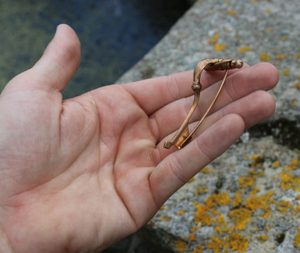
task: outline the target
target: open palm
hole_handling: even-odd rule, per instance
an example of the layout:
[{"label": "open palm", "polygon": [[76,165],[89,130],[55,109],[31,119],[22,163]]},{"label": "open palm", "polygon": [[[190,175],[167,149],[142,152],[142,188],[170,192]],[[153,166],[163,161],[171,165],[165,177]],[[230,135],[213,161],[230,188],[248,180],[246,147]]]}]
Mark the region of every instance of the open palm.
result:
[{"label": "open palm", "polygon": [[[127,84],[110,86],[94,90],[75,98],[63,100],[60,92],[71,78],[78,66],[80,57],[79,41],[72,29],[62,24],[42,57],[33,67],[12,79],[0,95],[0,235],[0,248],[5,246],[13,252],[84,252],[103,249],[113,242],[134,232],[151,218],[167,198],[203,167],[227,149],[242,133],[244,129],[264,119],[272,114],[275,106],[274,99],[265,91],[273,87],[278,79],[277,70],[271,65],[265,63],[231,72],[224,90],[218,102],[193,141],[180,151],[163,149],[163,142],[174,133],[184,118],[192,101],[192,73],[188,72]],[[193,120],[200,117],[217,88],[217,81],[222,77],[220,73],[209,74],[205,73],[202,81],[204,88],[201,104]]]}]

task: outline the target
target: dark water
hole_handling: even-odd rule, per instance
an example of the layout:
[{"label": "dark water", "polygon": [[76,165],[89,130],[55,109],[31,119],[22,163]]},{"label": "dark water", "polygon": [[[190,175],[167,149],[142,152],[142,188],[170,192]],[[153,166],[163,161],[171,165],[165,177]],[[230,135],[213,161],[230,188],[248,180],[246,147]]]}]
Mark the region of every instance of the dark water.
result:
[{"label": "dark water", "polygon": [[104,0],[55,0],[51,1],[31,0],[24,1],[20,0],[0,0],[0,50],[1,54],[0,61],[0,88],[4,86],[10,78],[29,67],[38,59],[46,45],[53,35],[57,24],[66,23],[72,26],[80,37],[82,48],[82,56],[81,67],[64,93],[67,97],[74,96],[96,87],[112,83],[123,73],[133,65],[161,39],[175,22],[186,10],[189,6],[191,1],[179,0]]}]

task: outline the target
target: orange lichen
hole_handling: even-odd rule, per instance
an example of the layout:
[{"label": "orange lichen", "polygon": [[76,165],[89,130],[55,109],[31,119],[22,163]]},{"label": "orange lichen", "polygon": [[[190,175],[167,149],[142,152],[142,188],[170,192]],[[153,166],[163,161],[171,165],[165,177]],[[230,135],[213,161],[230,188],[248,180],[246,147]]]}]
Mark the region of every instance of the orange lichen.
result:
[{"label": "orange lichen", "polygon": [[172,218],[168,216],[161,216],[159,217],[161,221],[170,221]]},{"label": "orange lichen", "polygon": [[271,60],[271,56],[266,52],[261,52],[259,56],[261,61],[266,61],[266,62]]},{"label": "orange lichen", "polygon": [[266,12],[264,13],[268,15],[272,13],[272,9],[271,8],[267,8],[263,11]]},{"label": "orange lichen", "polygon": [[230,249],[239,253],[243,253],[243,252],[247,251],[248,247],[249,247],[249,243],[247,239],[239,234],[235,233],[233,234],[232,234],[228,237],[224,246],[225,249]]},{"label": "orange lichen", "polygon": [[280,161],[277,160],[273,162],[272,165],[273,168],[277,168],[280,167]]},{"label": "orange lichen", "polygon": [[217,253],[221,252],[222,246],[222,241],[217,237],[211,237],[210,241],[208,243],[207,247],[213,251],[213,253]]},{"label": "orange lichen", "polygon": [[214,46],[214,50],[218,52],[225,50],[225,48],[228,46],[226,44],[222,43],[216,43]]},{"label": "orange lichen", "polygon": [[229,228],[229,224],[225,221],[225,219],[224,215],[221,215],[217,216],[213,221],[214,226],[215,224],[215,229],[214,227],[215,232],[220,234],[221,233],[226,233],[230,232],[231,228],[230,226]]},{"label": "orange lichen", "polygon": [[287,35],[283,35],[279,38],[283,41],[287,41],[289,38],[289,36]]},{"label": "orange lichen", "polygon": [[204,225],[211,225],[211,218],[209,214],[209,208],[205,205],[199,203],[199,204],[196,205],[196,210],[194,218],[195,219],[195,223],[200,223]]},{"label": "orange lichen", "polygon": [[295,177],[291,174],[286,172],[283,172],[279,175],[281,180],[280,185],[280,187],[284,190],[293,189],[295,191],[300,191],[300,177]]},{"label": "orange lichen", "polygon": [[273,28],[272,27],[268,27],[264,30],[269,33],[273,32]]},{"label": "orange lichen", "polygon": [[270,216],[271,212],[270,206],[273,202],[272,195],[273,197],[273,192],[269,192],[265,194],[259,196],[255,194],[251,194],[245,202],[245,206],[253,212],[259,209],[263,210],[264,212],[261,216],[261,217],[266,218]]},{"label": "orange lichen", "polygon": [[242,194],[240,192],[236,192],[233,199],[232,199],[231,203],[232,207],[236,207],[240,205],[242,202]]},{"label": "orange lichen", "polygon": [[297,233],[295,236],[294,241],[293,243],[296,248],[300,248],[300,228],[298,228]]},{"label": "orange lichen", "polygon": [[179,216],[183,216],[185,214],[185,210],[181,209],[179,210],[178,210],[176,214]]},{"label": "orange lichen", "polygon": [[288,173],[282,172],[280,175],[281,182],[280,185],[283,190],[287,190],[292,188],[293,175],[292,175]]},{"label": "orange lichen", "polygon": [[300,205],[298,205],[294,207],[294,212],[296,213],[300,213]]},{"label": "orange lichen", "polygon": [[292,209],[293,206],[291,202],[289,201],[283,200],[281,200],[277,202],[276,205],[276,210],[282,213],[286,213],[291,209]]},{"label": "orange lichen", "polygon": [[293,86],[295,86],[293,87],[299,90],[300,90],[300,82],[296,82]]},{"label": "orange lichen", "polygon": [[201,245],[196,245],[192,252],[193,253],[202,253],[204,251],[204,247]]},{"label": "orange lichen", "polygon": [[204,187],[198,187],[197,189],[196,187],[195,194],[198,195],[204,194],[208,192],[208,188]]},{"label": "orange lichen", "polygon": [[192,226],[191,231],[191,232],[195,232],[199,229],[199,225],[195,226]]},{"label": "orange lichen", "polygon": [[287,58],[286,54],[282,53],[278,53],[280,54],[275,55],[275,59],[278,60],[283,60]]},{"label": "orange lichen", "polygon": [[267,241],[269,237],[266,235],[260,235],[256,237],[257,239],[258,240],[262,242],[263,242]]},{"label": "orange lichen", "polygon": [[239,179],[239,183],[241,188],[243,188],[252,187],[254,184],[256,179],[254,178],[256,177],[250,176],[241,176]]},{"label": "orange lichen", "polygon": [[284,68],[282,71],[282,74],[286,77],[288,77],[290,73],[289,69],[288,68]]},{"label": "orange lichen", "polygon": [[189,233],[188,240],[191,241],[196,241],[196,237],[195,233],[191,233],[190,235]]},{"label": "orange lichen", "polygon": [[217,32],[215,32],[212,37],[209,38],[208,43],[212,45],[214,45],[218,42],[219,38],[219,33]]},{"label": "orange lichen", "polygon": [[209,174],[213,172],[213,168],[209,167],[205,167],[199,172],[205,174]]},{"label": "orange lichen", "polygon": [[252,160],[251,165],[251,166],[255,166],[254,167],[259,165],[263,163],[264,162],[264,158],[262,156],[255,154],[251,155],[250,158],[251,162]]},{"label": "orange lichen", "polygon": [[292,161],[291,159],[290,165],[290,169],[294,170],[298,168],[299,168],[300,164],[298,160],[297,159],[293,159]]},{"label": "orange lichen", "polygon": [[248,224],[251,220],[252,213],[249,209],[243,208],[237,208],[239,209],[234,209],[229,212],[228,216],[233,220],[234,224],[234,228],[237,230],[244,230]]},{"label": "orange lichen", "polygon": [[187,250],[187,246],[186,242],[185,242],[181,240],[176,240],[175,245],[176,250],[179,252],[186,252]]},{"label": "orange lichen", "polygon": [[243,47],[241,47],[238,49],[240,54],[244,54],[252,50],[252,48],[247,46]]},{"label": "orange lichen", "polygon": [[228,194],[229,193],[223,192],[221,193],[213,194],[208,197],[205,202],[208,208],[210,208],[218,206],[228,205],[230,202],[230,198]]},{"label": "orange lichen", "polygon": [[228,15],[231,16],[235,16],[237,14],[237,10],[233,9],[228,9],[227,12]]}]

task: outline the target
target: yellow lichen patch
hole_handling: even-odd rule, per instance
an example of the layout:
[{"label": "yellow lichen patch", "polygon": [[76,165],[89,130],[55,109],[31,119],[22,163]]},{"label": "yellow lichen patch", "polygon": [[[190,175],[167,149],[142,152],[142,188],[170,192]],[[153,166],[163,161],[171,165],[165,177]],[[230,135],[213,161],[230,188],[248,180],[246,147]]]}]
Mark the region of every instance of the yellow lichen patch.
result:
[{"label": "yellow lichen patch", "polygon": [[252,211],[255,211],[259,209],[263,210],[264,212],[262,215],[263,218],[268,218],[271,213],[270,205],[273,203],[272,195],[273,197],[273,192],[268,192],[268,193],[258,196],[255,194],[251,194],[245,202],[245,206]]},{"label": "yellow lichen patch", "polygon": [[252,213],[249,209],[243,208],[237,208],[239,209],[234,209],[230,211],[228,215],[233,221],[235,225],[235,229],[240,230],[244,230],[248,224],[251,220]]},{"label": "yellow lichen patch", "polygon": [[211,218],[209,214],[209,210],[207,206],[199,203],[199,204],[196,205],[196,210],[194,218],[196,224],[200,223],[204,225],[211,225]]},{"label": "yellow lichen patch", "polygon": [[280,175],[281,182],[280,183],[280,187],[284,190],[293,189],[295,191],[300,191],[300,177],[295,177],[291,174],[286,172],[282,172]]},{"label": "yellow lichen patch", "polygon": [[250,194],[250,195],[254,195],[260,192],[260,189],[256,187],[252,187]]},{"label": "yellow lichen patch", "polygon": [[250,176],[241,176],[239,179],[239,183],[241,188],[243,188],[252,187],[254,184],[256,179],[254,178],[256,177]]},{"label": "yellow lichen patch", "polygon": [[253,166],[257,166],[263,163],[264,162],[264,158],[261,156],[257,154],[254,154],[250,156],[251,164]]},{"label": "yellow lichen patch", "polygon": [[191,241],[196,241],[196,237],[195,233],[191,233],[190,235],[189,233],[188,240]]},{"label": "yellow lichen patch", "polygon": [[264,30],[269,33],[273,32],[273,28],[272,27],[268,27]]},{"label": "yellow lichen patch", "polygon": [[213,168],[209,167],[204,167],[200,172],[204,174],[209,174],[213,172]]},{"label": "yellow lichen patch", "polygon": [[202,253],[204,251],[204,247],[201,245],[196,245],[192,252],[193,253]]},{"label": "yellow lichen patch", "polygon": [[283,60],[287,58],[286,54],[282,53],[278,53],[280,54],[276,54],[275,57],[276,60]]},{"label": "yellow lichen patch", "polygon": [[216,43],[214,46],[214,50],[218,52],[225,50],[225,48],[228,46],[226,44],[222,43]]},{"label": "yellow lichen patch", "polygon": [[268,8],[266,8],[265,11],[266,14],[268,15],[272,13],[272,9]]},{"label": "yellow lichen patch", "polygon": [[206,204],[208,208],[210,208],[218,206],[228,205],[230,202],[230,198],[228,194],[229,193],[223,192],[222,193],[214,194],[210,195],[206,200]]},{"label": "yellow lichen patch", "polygon": [[294,207],[294,210],[295,214],[300,214],[300,205],[298,205]]},{"label": "yellow lichen patch", "polygon": [[198,195],[204,194],[208,192],[208,188],[204,187],[198,187],[197,189],[196,187],[195,194]]},{"label": "yellow lichen patch", "polygon": [[172,218],[168,216],[161,216],[158,218],[162,221],[170,221]]},{"label": "yellow lichen patch", "polygon": [[277,202],[276,205],[276,210],[282,213],[286,213],[291,209],[292,209],[293,206],[291,202],[289,201],[283,200],[281,200]]},{"label": "yellow lichen patch", "polygon": [[232,207],[236,207],[240,205],[241,205],[242,201],[242,194],[240,192],[236,192],[233,199],[232,199],[231,203]]},{"label": "yellow lichen patch", "polygon": [[237,10],[233,9],[228,9],[227,12],[228,15],[231,16],[236,16],[237,12]]},{"label": "yellow lichen patch", "polygon": [[262,242],[263,242],[267,241],[269,237],[266,235],[260,235],[256,237],[257,239],[258,240]]},{"label": "yellow lichen patch", "polygon": [[273,162],[272,165],[273,168],[277,168],[280,167],[280,161],[277,160]]},{"label": "yellow lichen patch", "polygon": [[178,210],[176,214],[179,216],[183,216],[185,214],[185,210],[181,209],[179,210]]},{"label": "yellow lichen patch", "polygon": [[287,77],[289,76],[290,72],[288,68],[284,68],[282,71],[282,74]]},{"label": "yellow lichen patch", "polygon": [[287,190],[292,188],[293,176],[291,174],[283,172],[283,173],[280,174],[280,177],[281,181],[280,186],[283,190]]},{"label": "yellow lichen patch", "polygon": [[193,226],[191,229],[191,232],[195,232],[198,231],[198,230],[200,226],[198,224],[197,226]]},{"label": "yellow lichen patch", "polygon": [[248,239],[244,237],[241,235],[237,233],[233,233],[235,234],[231,234],[226,241],[225,245],[224,246],[225,249],[230,249],[236,252],[241,253],[242,253],[248,250],[249,244]]},{"label": "yellow lichen patch", "polygon": [[279,38],[283,41],[287,41],[289,38],[289,36],[287,35],[283,35]]},{"label": "yellow lichen patch", "polygon": [[300,195],[297,195],[295,199],[298,200],[300,200]]},{"label": "yellow lichen patch", "polygon": [[295,236],[294,241],[293,243],[296,248],[300,248],[300,228],[298,228],[297,233]]},{"label": "yellow lichen patch", "polygon": [[[249,170],[248,174],[251,176],[262,177],[264,176],[264,171],[256,169],[256,168]],[[262,157],[260,161],[256,161],[256,164],[260,164],[264,162],[264,160]]]},{"label": "yellow lichen patch", "polygon": [[220,33],[216,32],[212,35],[213,36],[209,38],[208,42],[210,45],[214,45],[218,42],[219,38],[219,34]]},{"label": "yellow lichen patch", "polygon": [[185,242],[181,240],[177,240],[175,243],[175,247],[178,252],[186,252],[187,250],[187,246],[186,242]]},{"label": "yellow lichen patch", "polygon": [[207,247],[213,251],[213,253],[217,253],[221,252],[222,246],[222,241],[217,237],[211,237],[210,241],[208,243]]},{"label": "yellow lichen patch", "polygon": [[217,216],[213,221],[213,225],[214,223],[215,229],[214,227],[215,232],[220,234],[223,233],[229,233],[231,229],[232,228],[228,226],[230,225],[225,221],[225,219],[224,215],[221,215]]},{"label": "yellow lichen patch", "polygon": [[295,86],[293,87],[299,90],[300,90],[300,82],[296,82],[293,86]]},{"label": "yellow lichen patch", "polygon": [[300,59],[300,52],[299,52],[294,55],[296,59]]},{"label": "yellow lichen patch", "polygon": [[292,159],[294,160],[291,160],[290,164],[290,168],[291,170],[295,170],[295,169],[299,168],[300,164],[298,160],[296,159]]},{"label": "yellow lichen patch", "polygon": [[252,48],[247,46],[243,47],[241,47],[238,49],[240,54],[244,54],[252,50]]},{"label": "yellow lichen patch", "polygon": [[271,56],[266,52],[261,52],[259,56],[261,61],[265,61],[266,62],[271,60]]}]

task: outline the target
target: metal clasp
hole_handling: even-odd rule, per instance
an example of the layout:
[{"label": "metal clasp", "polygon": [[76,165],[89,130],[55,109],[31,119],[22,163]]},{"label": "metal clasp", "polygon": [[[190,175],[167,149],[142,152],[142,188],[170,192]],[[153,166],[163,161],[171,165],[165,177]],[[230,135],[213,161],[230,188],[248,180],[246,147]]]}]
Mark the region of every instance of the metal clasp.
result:
[{"label": "metal clasp", "polygon": [[[242,67],[244,63],[240,60],[230,59],[205,59],[198,63],[195,68],[193,78],[192,89],[194,92],[194,100],[190,110],[187,115],[185,119],[176,133],[170,140],[165,142],[164,147],[168,149],[169,148],[174,145],[179,149],[180,149],[186,145],[192,140],[192,136],[199,128],[209,113],[216,102],[223,88],[227,78],[228,74],[228,70]],[[204,70],[209,71],[224,70],[225,72],[224,76],[217,92],[211,103],[206,111],[196,125],[190,132],[189,128],[189,122],[192,115],[196,108],[199,103],[200,98],[200,94],[202,87],[200,80],[202,74]]]}]

